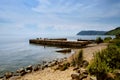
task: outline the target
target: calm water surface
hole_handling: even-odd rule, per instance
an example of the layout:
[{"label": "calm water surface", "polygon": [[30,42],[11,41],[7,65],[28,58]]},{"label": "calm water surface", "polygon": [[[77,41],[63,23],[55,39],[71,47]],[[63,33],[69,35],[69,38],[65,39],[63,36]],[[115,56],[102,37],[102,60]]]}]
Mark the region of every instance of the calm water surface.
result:
[{"label": "calm water surface", "polygon": [[[29,38],[21,38],[11,37],[13,38],[9,37],[0,37],[0,74],[1,76],[4,72],[9,71],[14,71],[19,68],[22,67],[29,66],[27,65],[41,63],[43,61],[50,61],[57,58],[61,58],[70,56],[72,54],[64,54],[55,52],[55,51],[60,49],[61,48],[53,47],[46,47],[38,45],[29,44]],[[97,36],[67,36],[68,40],[84,39],[97,39],[95,38],[99,36]],[[102,38],[106,37],[107,36],[102,36]]]}]

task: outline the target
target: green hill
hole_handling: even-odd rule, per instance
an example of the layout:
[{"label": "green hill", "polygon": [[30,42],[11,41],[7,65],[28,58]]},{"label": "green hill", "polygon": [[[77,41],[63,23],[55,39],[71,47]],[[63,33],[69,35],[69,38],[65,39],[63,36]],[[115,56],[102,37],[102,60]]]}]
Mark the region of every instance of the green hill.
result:
[{"label": "green hill", "polygon": [[81,31],[78,33],[76,34],[79,35],[103,35],[107,32],[105,31],[98,31],[90,30],[88,31]]},{"label": "green hill", "polygon": [[120,34],[120,27],[117,27],[117,28],[109,31],[104,34],[106,35],[115,35]]}]

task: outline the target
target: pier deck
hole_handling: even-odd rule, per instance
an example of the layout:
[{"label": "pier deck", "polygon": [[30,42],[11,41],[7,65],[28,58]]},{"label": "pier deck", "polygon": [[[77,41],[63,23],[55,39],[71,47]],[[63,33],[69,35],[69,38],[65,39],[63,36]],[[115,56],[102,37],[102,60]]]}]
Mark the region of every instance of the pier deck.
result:
[{"label": "pier deck", "polygon": [[56,40],[52,39],[54,40],[46,39],[31,39],[30,38],[29,43],[36,44],[47,45],[52,46],[56,46],[69,47],[81,47],[85,46],[91,42],[88,41],[71,41],[63,40],[59,39],[61,40],[58,40],[54,39]]}]

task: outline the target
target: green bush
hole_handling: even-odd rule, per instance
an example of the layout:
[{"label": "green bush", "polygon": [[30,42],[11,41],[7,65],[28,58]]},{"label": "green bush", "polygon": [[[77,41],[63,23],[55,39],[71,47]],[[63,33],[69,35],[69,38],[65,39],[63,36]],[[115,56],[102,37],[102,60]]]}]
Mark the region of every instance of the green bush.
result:
[{"label": "green bush", "polygon": [[101,51],[96,53],[96,55],[94,57],[94,61],[89,65],[88,70],[91,75],[96,75],[98,80],[100,80],[100,78],[104,80],[105,73],[106,75],[108,72],[112,72],[116,69],[120,69],[120,51],[118,47],[114,45],[109,45],[107,48],[107,49]]},{"label": "green bush", "polygon": [[99,38],[96,38],[96,43],[99,44],[103,42],[103,39],[101,37],[97,37]]},{"label": "green bush", "polygon": [[93,63],[88,66],[88,70],[92,76],[93,75],[99,76],[107,73],[109,69],[109,68],[104,60],[104,57],[102,57],[105,51],[104,49],[103,51],[96,53],[94,60],[95,61],[91,62]]},{"label": "green bush", "polygon": [[105,37],[104,40],[104,42],[109,42],[113,39],[110,37]]},{"label": "green bush", "polygon": [[112,45],[114,45],[120,48],[120,39],[115,39],[112,41]]}]

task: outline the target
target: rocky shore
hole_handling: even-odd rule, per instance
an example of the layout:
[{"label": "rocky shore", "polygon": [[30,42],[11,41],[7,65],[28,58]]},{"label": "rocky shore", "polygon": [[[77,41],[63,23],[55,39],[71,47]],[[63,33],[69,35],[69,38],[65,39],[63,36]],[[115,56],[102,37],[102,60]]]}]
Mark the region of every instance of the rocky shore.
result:
[{"label": "rocky shore", "polygon": [[56,59],[52,61],[48,61],[50,62],[43,61],[42,64],[30,65],[26,67],[24,67],[19,69],[14,72],[7,72],[4,74],[5,75],[0,77],[1,79],[0,80],[15,80],[27,74],[32,73],[37,71],[41,71],[45,69],[46,68],[52,67],[56,65],[58,65],[66,61],[67,60],[66,56],[65,58],[57,59]]},{"label": "rocky shore", "polygon": [[2,76],[0,80],[96,80],[96,78],[95,77],[91,77],[88,73],[86,69],[86,67],[90,62],[93,58],[93,53],[94,53],[101,50],[106,48],[107,44],[101,43],[103,44],[96,45],[98,44],[93,44],[87,45],[87,47],[82,49],[83,51],[83,55],[84,59],[81,64],[81,67],[74,67],[70,65],[72,64],[69,64],[76,54],[78,54],[79,50],[80,49],[74,49],[75,53],[75,54],[72,55],[68,58],[57,59],[49,62],[43,61],[43,64],[30,65],[24,68],[19,68],[21,69],[16,70],[16,72],[6,72],[4,76],[3,77]]}]

